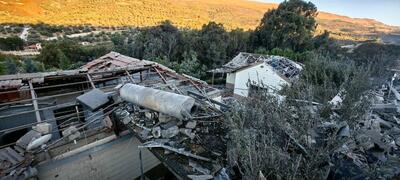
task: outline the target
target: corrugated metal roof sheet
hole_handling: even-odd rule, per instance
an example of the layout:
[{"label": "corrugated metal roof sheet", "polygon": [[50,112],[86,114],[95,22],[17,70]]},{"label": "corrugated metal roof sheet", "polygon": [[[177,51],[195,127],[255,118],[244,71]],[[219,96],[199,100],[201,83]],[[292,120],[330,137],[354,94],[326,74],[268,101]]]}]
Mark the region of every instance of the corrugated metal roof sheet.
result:
[{"label": "corrugated metal roof sheet", "polygon": [[[143,66],[155,64],[154,62],[149,61],[145,60],[141,60],[127,56],[120,54],[116,52],[111,52],[97,59],[92,61],[81,67],[81,69],[90,72],[98,71],[103,70],[109,68],[121,67],[125,67],[131,65],[139,66]],[[114,66],[109,66],[109,65],[113,65]]]},{"label": "corrugated metal roof sheet", "polygon": [[302,67],[300,64],[293,61],[287,58],[280,56],[265,55],[248,53],[241,52],[229,62],[227,63],[221,68],[213,70],[210,72],[223,73],[228,73],[237,71],[247,67],[255,65],[263,62],[271,66],[275,71],[281,75],[286,77],[287,78],[291,78],[298,75],[302,69]]},{"label": "corrugated metal roof sheet", "polygon": [[[61,160],[53,161],[43,164],[38,167],[39,173],[39,179],[43,180],[50,179],[129,179],[133,179],[141,175],[140,170],[139,152],[138,145],[141,145],[138,139],[130,135],[126,136],[103,145],[96,147],[84,152]],[[144,172],[146,172],[161,163],[148,149],[142,149],[143,166]]]}]

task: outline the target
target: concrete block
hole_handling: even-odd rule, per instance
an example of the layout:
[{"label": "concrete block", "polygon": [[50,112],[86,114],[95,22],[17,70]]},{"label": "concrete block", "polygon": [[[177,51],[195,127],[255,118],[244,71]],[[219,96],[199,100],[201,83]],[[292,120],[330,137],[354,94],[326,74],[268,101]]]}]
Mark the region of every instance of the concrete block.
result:
[{"label": "concrete block", "polygon": [[109,102],[108,96],[102,91],[98,89],[94,89],[82,95],[77,97],[78,102],[86,106],[92,111],[94,111],[98,109],[104,105]]},{"label": "concrete block", "polygon": [[52,128],[51,124],[47,123],[42,123],[38,124],[32,129],[36,130],[36,131],[41,133],[42,135],[51,133],[52,132]]}]

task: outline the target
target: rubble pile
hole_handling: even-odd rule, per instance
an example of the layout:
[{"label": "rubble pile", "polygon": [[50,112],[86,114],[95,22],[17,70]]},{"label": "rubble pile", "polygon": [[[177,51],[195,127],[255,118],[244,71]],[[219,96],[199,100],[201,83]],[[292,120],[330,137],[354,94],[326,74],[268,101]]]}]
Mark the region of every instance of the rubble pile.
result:
[{"label": "rubble pile", "polygon": [[[332,117],[333,122],[323,124],[313,130],[316,144],[324,142],[324,135],[330,132],[337,132],[337,138],[344,141],[343,145],[338,150],[337,148],[332,156],[331,162],[333,163],[330,174],[331,178],[346,178],[350,177],[359,179],[372,178],[378,178],[389,179],[400,176],[400,110],[399,102],[400,98],[398,90],[400,90],[400,81],[395,78],[388,84],[371,91],[369,100],[372,104],[363,121],[357,122],[351,129],[348,124],[338,116]],[[341,91],[331,102],[334,109],[340,108],[341,103],[345,97],[345,92]]]},{"label": "rubble pile", "polygon": [[29,131],[19,139],[13,147],[7,147],[0,150],[0,179],[14,179],[23,178],[27,179],[34,178],[38,175],[37,169],[32,165],[35,157],[34,156],[35,151],[45,148],[47,143],[51,140],[52,136],[52,128],[51,124],[47,123],[41,123],[31,128],[33,129]]},{"label": "rubble pile", "polygon": [[[149,99],[150,94],[138,97],[133,97],[135,93],[126,90],[123,86],[120,91],[125,94],[120,96],[127,101],[120,104],[118,109],[114,112],[114,118],[118,120],[138,137],[144,144],[138,148],[148,148],[165,163],[176,172],[192,179],[200,178],[209,179],[222,169],[225,160],[226,146],[224,136],[224,129],[222,128],[223,118],[221,111],[205,99],[183,95],[147,88],[146,93],[152,92],[156,93],[159,99]],[[194,103],[187,103],[193,100]],[[128,84],[126,86],[135,87]],[[144,88],[136,86],[142,90]]]}]

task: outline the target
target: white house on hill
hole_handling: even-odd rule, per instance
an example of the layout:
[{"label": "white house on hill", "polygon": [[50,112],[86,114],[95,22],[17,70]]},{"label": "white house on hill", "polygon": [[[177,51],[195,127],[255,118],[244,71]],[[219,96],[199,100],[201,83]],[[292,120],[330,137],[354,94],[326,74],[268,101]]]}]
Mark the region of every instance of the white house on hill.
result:
[{"label": "white house on hill", "polygon": [[226,87],[232,90],[233,94],[236,96],[248,97],[252,87],[257,86],[257,87],[266,88],[272,92],[275,90],[280,90],[283,85],[290,84],[292,80],[297,79],[302,69],[301,65],[295,62],[284,57],[246,53],[242,52],[221,68],[211,71],[217,73],[227,73],[226,82]]}]

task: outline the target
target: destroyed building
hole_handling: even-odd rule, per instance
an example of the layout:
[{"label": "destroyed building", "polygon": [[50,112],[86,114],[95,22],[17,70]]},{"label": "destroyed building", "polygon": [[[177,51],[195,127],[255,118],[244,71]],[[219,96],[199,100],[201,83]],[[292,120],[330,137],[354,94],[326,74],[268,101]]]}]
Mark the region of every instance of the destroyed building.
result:
[{"label": "destroyed building", "polygon": [[283,85],[289,85],[293,79],[297,79],[302,69],[301,65],[284,57],[278,56],[264,55],[247,53],[241,52],[229,62],[222,67],[211,71],[213,73],[226,73],[226,88],[235,96],[249,97],[248,96],[252,88],[256,87],[263,88],[267,88],[272,91],[277,91],[281,89]]},{"label": "destroyed building", "polygon": [[161,164],[178,179],[211,178],[222,169],[225,156],[225,147],[222,123],[222,112],[229,107],[222,103],[220,90],[213,88],[206,83],[190,76],[180,74],[158,63],[132,58],[115,52],[111,52],[75,70],[10,75],[0,76],[0,135],[1,145],[0,154],[1,162],[0,177],[10,179],[36,177],[40,179],[92,179],[97,177],[101,179],[121,179],[127,177],[135,178],[144,175],[151,179],[151,171]]}]

